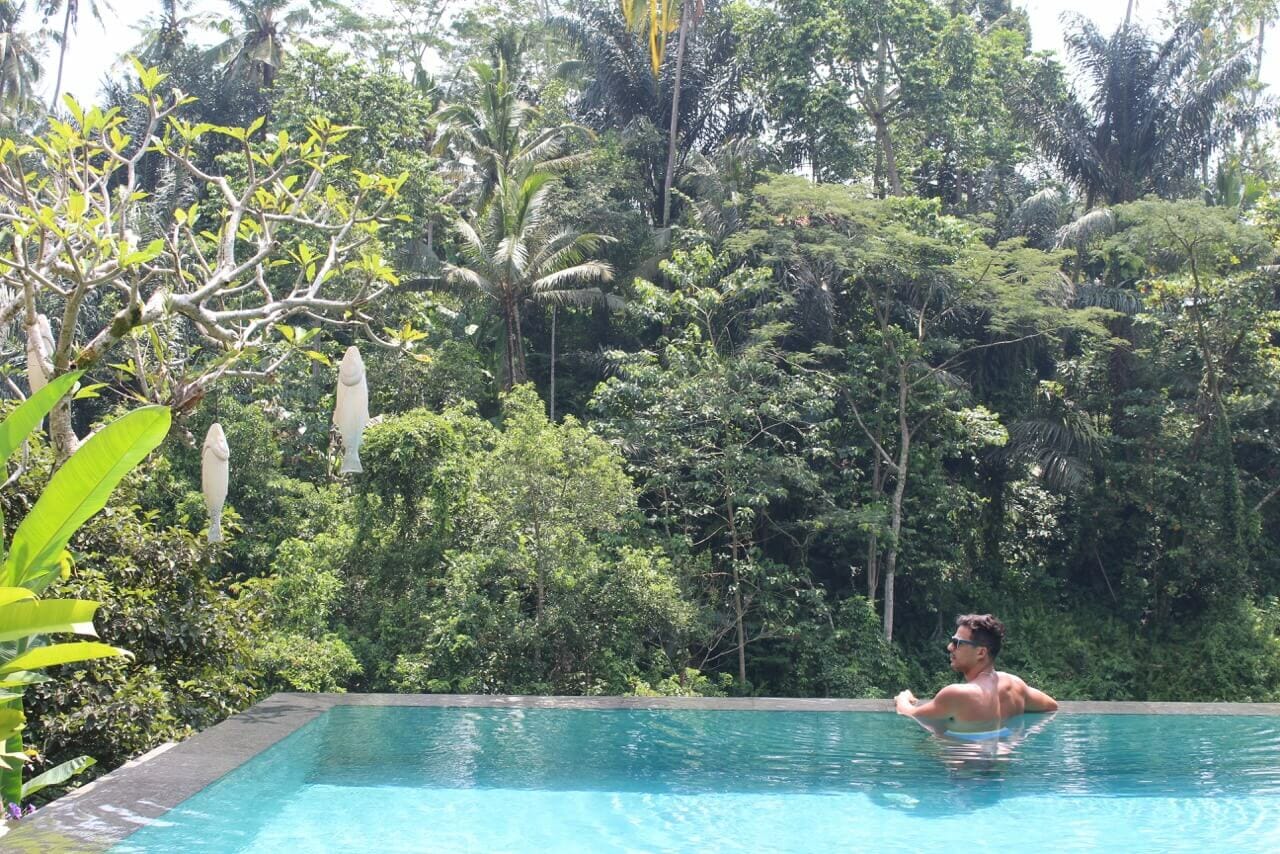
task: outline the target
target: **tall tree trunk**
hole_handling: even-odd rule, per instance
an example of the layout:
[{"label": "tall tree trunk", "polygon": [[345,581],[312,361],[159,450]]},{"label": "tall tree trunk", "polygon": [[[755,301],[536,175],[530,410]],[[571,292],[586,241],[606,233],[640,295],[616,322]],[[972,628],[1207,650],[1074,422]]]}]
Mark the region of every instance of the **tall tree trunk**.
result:
[{"label": "tall tree trunk", "polygon": [[891,540],[885,561],[884,584],[884,633],[886,641],[892,641],[894,617],[896,565],[900,547],[900,537],[904,498],[907,482],[910,454],[911,430],[908,422],[907,401],[909,386],[905,362],[900,362],[898,367],[899,379],[898,419],[899,425],[899,449],[895,475],[895,486],[891,506]]},{"label": "tall tree trunk", "polygon": [[517,383],[515,355],[517,344],[517,332],[515,324],[515,309],[509,302],[504,308],[506,332],[506,373],[505,384],[506,390],[510,390]]},{"label": "tall tree trunk", "polygon": [[523,345],[523,337],[520,311],[518,302],[513,310],[513,314],[516,344],[517,348],[514,361],[517,375],[516,384],[527,382],[528,377]]},{"label": "tall tree trunk", "polygon": [[878,149],[883,153],[885,171],[889,186],[889,193],[895,197],[903,195],[902,183],[896,162],[896,154],[890,127],[882,114],[878,113],[872,117]]},{"label": "tall tree trunk", "polygon": [[1130,25],[1134,4],[1134,0],[1128,0],[1125,17],[1123,24],[1123,28],[1127,30]]},{"label": "tall tree trunk", "polygon": [[55,111],[61,94],[61,83],[64,69],[64,65],[72,13],[76,0],[65,0],[66,4],[59,55],[59,61],[50,111]]},{"label": "tall tree trunk", "polygon": [[[878,535],[873,528],[869,536],[867,551],[867,582],[868,598],[874,608],[879,586],[879,550]],[[873,496],[877,498],[883,494],[883,484],[886,471],[880,458],[878,452],[874,457],[872,482]]]},{"label": "tall tree trunk", "polygon": [[890,193],[894,196],[903,196],[902,185],[896,161],[896,153],[886,113],[889,107],[885,78],[889,64],[888,43],[882,36],[877,49],[877,61],[874,98],[874,110],[871,116],[875,131],[877,147],[883,153],[886,176],[889,182]]},{"label": "tall tree trunk", "polygon": [[741,686],[746,684],[745,650],[744,608],[741,587],[741,579],[739,567],[740,543],[733,498],[729,497],[727,504],[727,518],[731,540],[731,552],[732,574],[734,585],[734,601],[739,679]]},{"label": "tall tree trunk", "polygon": [[1255,82],[1260,82],[1261,72],[1264,56],[1264,43],[1266,30],[1268,22],[1265,16],[1260,16],[1258,22],[1258,33],[1256,39]]},{"label": "tall tree trunk", "polygon": [[683,64],[688,26],[688,0],[682,0],[680,25],[676,59],[676,69],[672,97],[672,108],[669,132],[668,153],[664,183],[663,198],[662,226],[667,226],[669,222],[671,194],[677,145],[679,111]]},{"label": "tall tree trunk", "polygon": [[556,338],[557,316],[557,307],[552,305],[552,313],[550,351],[550,375],[549,392],[550,420],[554,425],[556,418],[556,378],[555,374],[556,362]]}]

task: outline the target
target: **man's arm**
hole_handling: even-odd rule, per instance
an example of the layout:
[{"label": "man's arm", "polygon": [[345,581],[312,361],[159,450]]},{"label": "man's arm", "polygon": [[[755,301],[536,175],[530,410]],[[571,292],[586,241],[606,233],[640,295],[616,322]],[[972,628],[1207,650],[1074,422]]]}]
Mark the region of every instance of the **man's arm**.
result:
[{"label": "man's arm", "polygon": [[909,690],[901,692],[895,699],[896,713],[917,719],[937,720],[947,720],[953,717],[959,686],[949,684],[939,691],[932,699],[922,702],[916,699]]},{"label": "man's arm", "polygon": [[1030,712],[1052,712],[1058,710],[1058,705],[1055,699],[1046,693],[1024,684],[1024,693],[1025,711]]}]

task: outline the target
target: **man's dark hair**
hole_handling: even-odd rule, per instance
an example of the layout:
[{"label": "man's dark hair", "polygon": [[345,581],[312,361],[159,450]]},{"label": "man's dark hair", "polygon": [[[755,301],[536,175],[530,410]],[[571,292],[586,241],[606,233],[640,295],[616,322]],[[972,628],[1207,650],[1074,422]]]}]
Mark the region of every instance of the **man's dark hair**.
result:
[{"label": "man's dark hair", "polygon": [[996,658],[999,653],[1005,633],[1005,627],[997,618],[990,614],[965,614],[957,617],[956,622],[957,627],[967,627],[971,633],[971,638],[976,644],[987,648],[992,659]]}]

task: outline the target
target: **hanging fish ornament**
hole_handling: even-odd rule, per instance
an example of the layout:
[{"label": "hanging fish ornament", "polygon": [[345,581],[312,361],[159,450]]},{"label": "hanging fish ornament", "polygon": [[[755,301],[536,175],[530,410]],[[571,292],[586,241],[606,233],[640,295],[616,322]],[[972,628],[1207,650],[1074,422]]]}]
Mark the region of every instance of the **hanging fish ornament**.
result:
[{"label": "hanging fish ornament", "polygon": [[55,344],[50,324],[45,314],[37,314],[34,324],[27,326],[27,362],[29,385],[33,395],[48,384],[53,369],[52,360]]},{"label": "hanging fish ornament", "polygon": [[229,462],[230,450],[223,429],[219,423],[215,423],[210,426],[204,441],[202,453],[202,487],[205,504],[210,517],[210,524],[208,538],[209,543],[223,542],[221,520],[229,482]]},{"label": "hanging fish ornament", "polygon": [[361,473],[362,469],[359,453],[363,430],[369,419],[368,392],[365,367],[358,350],[354,345],[346,350],[339,369],[333,422],[341,437],[344,454],[340,473]]}]

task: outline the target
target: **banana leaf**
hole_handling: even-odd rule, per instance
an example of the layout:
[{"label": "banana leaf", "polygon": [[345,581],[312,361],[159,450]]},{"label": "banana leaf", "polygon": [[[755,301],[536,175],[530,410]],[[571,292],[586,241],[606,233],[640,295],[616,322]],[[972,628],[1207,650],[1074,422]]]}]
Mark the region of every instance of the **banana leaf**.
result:
[{"label": "banana leaf", "polygon": [[53,475],[40,497],[15,531],[6,560],[0,572],[0,586],[21,586],[39,592],[58,574],[58,557],[76,530],[103,507],[116,484],[165,438],[171,422],[168,407],[150,406],[135,410],[111,422],[96,433]]},{"label": "banana leaf", "polygon": [[92,619],[100,603],[84,600],[54,600],[27,600],[0,606],[0,642],[12,641],[39,634],[68,633],[97,637]]},{"label": "banana leaf", "polygon": [[0,425],[0,462],[7,461],[58,402],[72,387],[84,372],[74,372],[59,377],[34,394],[8,415]]},{"label": "banana leaf", "polygon": [[74,642],[55,644],[30,650],[19,655],[10,661],[0,666],[0,677],[17,671],[34,670],[58,665],[129,654],[125,650],[98,642]]},{"label": "banana leaf", "polygon": [[23,784],[22,791],[23,800],[51,785],[58,785],[96,764],[96,760],[88,756],[81,756],[62,763],[46,771]]},{"label": "banana leaf", "polygon": [[35,594],[25,588],[17,587],[4,587],[0,589],[0,606],[8,605],[14,602],[25,600],[34,600]]}]

